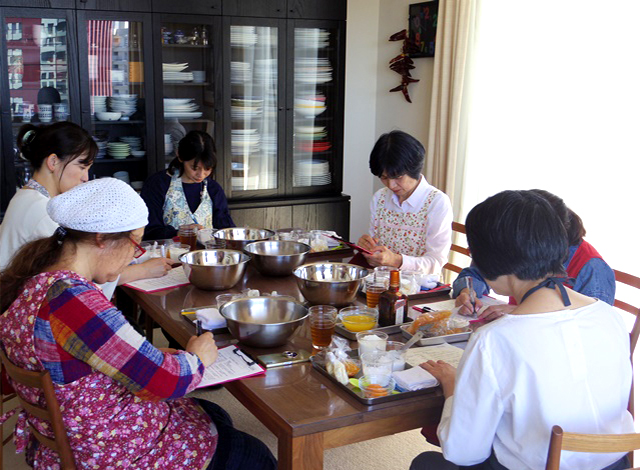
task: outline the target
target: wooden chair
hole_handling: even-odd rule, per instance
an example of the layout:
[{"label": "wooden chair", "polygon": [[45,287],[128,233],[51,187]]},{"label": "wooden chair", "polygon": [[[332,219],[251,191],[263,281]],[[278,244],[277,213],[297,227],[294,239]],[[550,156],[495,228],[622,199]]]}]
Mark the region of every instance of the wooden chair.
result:
[{"label": "wooden chair", "polygon": [[[466,229],[463,224],[456,222],[452,222],[453,238],[448,262],[444,265],[443,270],[447,270],[457,274],[461,272],[464,267],[454,264],[453,260],[457,253],[470,258],[470,253],[468,248],[457,243],[457,239],[464,235],[466,236]],[[451,272],[446,274],[451,275]],[[468,265],[470,264],[470,259]]]},{"label": "wooden chair", "polygon": [[[2,376],[0,379],[0,415],[4,414],[5,410],[5,404],[17,397],[17,395],[6,379],[4,368],[0,362],[0,373]],[[4,425],[0,425],[0,469],[3,469],[3,448],[11,439],[14,433],[10,431],[7,437],[4,437]]]},{"label": "wooden chair", "polygon": [[61,468],[67,470],[76,469],[76,465],[63,422],[62,417],[49,372],[45,371],[38,372],[25,370],[16,366],[8,360],[4,352],[0,348],[0,359],[9,376],[16,382],[26,386],[42,390],[45,398],[46,408],[31,404],[25,400],[18,394],[18,399],[22,408],[29,414],[45,420],[50,423],[55,439],[51,439],[38,432],[34,427],[29,424],[30,430],[40,443],[58,453],[61,460]]},{"label": "wooden chair", "polygon": [[635,433],[614,435],[592,434],[564,433],[563,429],[559,426],[555,425],[552,429],[546,466],[546,470],[560,470],[560,459],[562,450],[577,452],[601,453],[630,452],[640,448],[640,434]]}]

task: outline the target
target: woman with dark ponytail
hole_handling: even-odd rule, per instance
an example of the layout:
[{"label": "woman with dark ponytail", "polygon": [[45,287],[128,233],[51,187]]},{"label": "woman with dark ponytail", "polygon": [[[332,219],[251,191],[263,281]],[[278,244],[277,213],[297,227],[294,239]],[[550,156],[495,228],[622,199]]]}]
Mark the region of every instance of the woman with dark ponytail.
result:
[{"label": "woman with dark ponytail", "polygon": [[[52,235],[58,226],[47,214],[46,205],[51,198],[63,193],[88,180],[88,172],[98,152],[96,143],[85,129],[71,122],[65,121],[38,127],[31,124],[22,125],[17,137],[17,144],[24,158],[28,160],[33,170],[33,177],[11,200],[0,228],[0,271],[4,269],[18,250],[27,242]],[[119,280],[120,284],[144,278],[162,277],[172,266],[167,259],[155,258],[145,262],[127,267]],[[112,294],[117,283],[113,282],[104,287],[109,298]]]},{"label": "woman with dark ponytail", "polygon": [[162,239],[176,236],[178,228],[185,225],[195,226],[199,228],[225,228],[235,226],[228,209],[227,202],[223,189],[212,177],[217,162],[215,144],[210,134],[199,131],[191,131],[181,139],[178,145],[177,157],[171,162],[167,170],[163,170],[149,177],[142,190],[141,195],[149,209],[149,223],[145,231],[145,239]]}]

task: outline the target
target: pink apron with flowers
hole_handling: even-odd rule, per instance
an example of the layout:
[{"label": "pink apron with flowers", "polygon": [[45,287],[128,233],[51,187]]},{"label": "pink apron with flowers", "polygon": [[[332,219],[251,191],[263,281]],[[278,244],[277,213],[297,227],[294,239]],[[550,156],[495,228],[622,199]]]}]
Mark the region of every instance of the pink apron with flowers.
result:
[{"label": "pink apron with flowers", "polygon": [[[64,424],[76,462],[84,468],[105,469],[125,468],[134,469],[201,469],[207,466],[215,451],[217,436],[214,425],[204,411],[190,399],[184,398],[163,402],[154,402],[140,399],[111,377],[95,371],[69,384],[53,384],[60,407]],[[2,346],[10,361],[21,368],[36,371],[45,370],[34,347],[34,328],[36,317],[49,288],[58,280],[71,278],[89,282],[72,272],[58,271],[38,275],[28,281],[21,295],[0,318],[0,335]],[[46,422],[20,409],[14,437],[17,452],[23,452],[28,442],[29,435],[27,421],[46,437],[54,438]],[[60,469],[58,454],[43,446],[39,446],[33,458],[33,468]],[[13,386],[29,402],[45,406],[44,396],[37,390],[13,382]],[[9,418],[16,410],[12,410],[0,419],[0,423]]]},{"label": "pink apron with flowers", "polygon": [[431,204],[439,192],[436,188],[430,192],[424,205],[418,212],[412,213],[397,212],[386,208],[385,205],[388,197],[392,197],[391,191],[385,188],[380,195],[376,209],[376,215],[374,225],[375,235],[379,240],[379,244],[386,246],[393,252],[409,256],[420,257],[425,256],[427,252],[426,241],[426,233],[428,225],[428,219],[427,215]]}]

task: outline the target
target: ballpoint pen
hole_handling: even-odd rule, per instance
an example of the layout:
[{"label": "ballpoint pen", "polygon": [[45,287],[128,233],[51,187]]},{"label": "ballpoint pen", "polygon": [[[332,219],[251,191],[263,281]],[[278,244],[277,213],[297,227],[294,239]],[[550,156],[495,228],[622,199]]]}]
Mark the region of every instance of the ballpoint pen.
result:
[{"label": "ballpoint pen", "polygon": [[465,277],[466,285],[467,288],[469,292],[470,298],[471,303],[473,307],[473,311],[472,314],[475,315],[477,314],[476,305],[476,294],[474,289],[473,288],[473,279],[470,277]]},{"label": "ballpoint pen", "polygon": [[422,313],[430,312],[434,312],[435,311],[431,308],[427,306],[420,307],[418,306],[414,306],[411,308]]},{"label": "ballpoint pen", "polygon": [[196,335],[199,336],[203,334],[202,325],[200,320],[196,320],[195,324],[196,326]]}]

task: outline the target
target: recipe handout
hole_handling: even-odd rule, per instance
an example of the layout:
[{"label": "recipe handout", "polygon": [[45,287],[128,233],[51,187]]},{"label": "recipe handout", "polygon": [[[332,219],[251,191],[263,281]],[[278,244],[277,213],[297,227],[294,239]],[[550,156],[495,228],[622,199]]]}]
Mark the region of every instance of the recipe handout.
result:
[{"label": "recipe handout", "polygon": [[196,388],[201,388],[224,383],[243,378],[259,375],[265,373],[265,369],[254,361],[251,357],[246,354],[234,345],[218,349],[218,359],[212,364],[206,368],[202,380]]},{"label": "recipe handout", "polygon": [[185,274],[183,267],[179,266],[170,270],[166,275],[158,278],[143,279],[124,284],[126,286],[141,291],[150,293],[182,286],[189,284],[189,281]]}]

